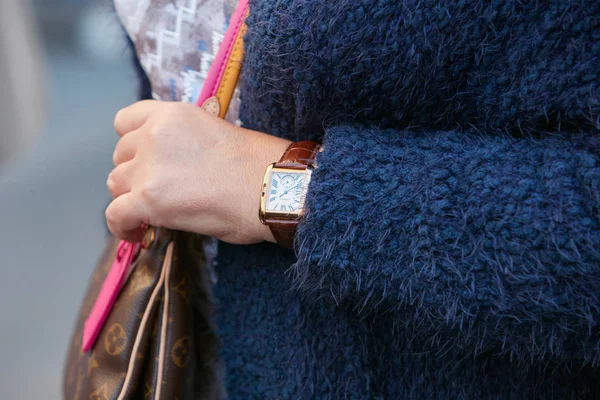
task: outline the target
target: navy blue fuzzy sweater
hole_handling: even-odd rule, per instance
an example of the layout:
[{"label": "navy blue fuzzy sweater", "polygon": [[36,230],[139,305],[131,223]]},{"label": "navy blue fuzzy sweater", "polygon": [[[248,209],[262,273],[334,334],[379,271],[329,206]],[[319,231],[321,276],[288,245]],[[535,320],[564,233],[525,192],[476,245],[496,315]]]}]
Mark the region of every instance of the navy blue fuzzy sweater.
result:
[{"label": "navy blue fuzzy sweater", "polygon": [[306,218],[301,223],[294,252],[269,244],[242,247],[220,243],[215,293],[227,391],[232,399],[523,399],[599,398],[600,386],[600,1],[592,0],[519,1],[515,0],[251,0],[243,75],[241,118],[246,127],[293,140],[313,139],[325,143],[309,189]]}]

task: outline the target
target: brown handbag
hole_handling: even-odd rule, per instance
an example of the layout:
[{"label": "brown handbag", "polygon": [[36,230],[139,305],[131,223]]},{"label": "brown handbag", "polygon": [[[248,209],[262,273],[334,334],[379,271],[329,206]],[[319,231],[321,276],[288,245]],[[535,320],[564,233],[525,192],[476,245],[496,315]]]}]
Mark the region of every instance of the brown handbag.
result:
[{"label": "brown handbag", "polygon": [[[212,313],[211,289],[212,277],[204,252],[205,236],[151,227],[147,231],[141,248],[135,257],[116,299],[89,352],[82,351],[84,326],[115,260],[119,260],[119,242],[115,237],[109,240],[93,274],[80,311],[66,359],[63,382],[63,398],[71,400],[120,400],[149,399],[162,400],[221,399],[226,396],[222,384],[222,369],[218,357],[218,341]],[[205,112],[224,118],[239,76],[243,54],[244,19],[248,12],[248,0],[241,0],[236,10],[197,103]]]},{"label": "brown handbag", "polygon": [[151,228],[146,235],[146,249],[142,249],[131,267],[131,271],[91,352],[81,351],[83,325],[116,255],[117,240],[112,238],[108,241],[106,249],[94,272],[80,312],[67,358],[64,382],[64,398],[77,400],[140,399],[219,399],[224,397],[224,390],[219,386],[221,371],[217,354],[217,339],[211,313],[209,276],[203,269],[203,237],[187,233]]}]

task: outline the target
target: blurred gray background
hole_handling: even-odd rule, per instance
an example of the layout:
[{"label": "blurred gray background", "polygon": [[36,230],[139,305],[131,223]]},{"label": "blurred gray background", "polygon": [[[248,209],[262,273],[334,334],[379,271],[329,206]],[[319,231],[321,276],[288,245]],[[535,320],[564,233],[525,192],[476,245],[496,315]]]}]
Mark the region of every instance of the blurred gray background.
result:
[{"label": "blurred gray background", "polygon": [[[0,0],[3,6],[13,2],[12,9],[0,8],[5,18],[0,20],[0,43],[17,43],[19,48],[30,47],[39,58],[37,71],[20,69],[26,62],[20,64],[16,74],[0,77],[4,81],[0,104],[0,146],[8,156],[0,158],[0,328],[0,399],[61,399],[61,377],[63,360],[80,300],[97,257],[102,248],[105,232],[103,212],[110,198],[104,184],[111,167],[111,156],[116,137],[111,125],[116,110],[135,100],[136,82],[123,36],[107,1],[59,0]],[[12,118],[19,115],[15,110],[17,97],[26,99],[32,106],[19,109],[30,122],[39,119],[39,124],[27,123],[28,132],[20,132]],[[5,47],[0,46],[0,64],[16,60]],[[19,34],[10,24],[23,22],[31,36]],[[14,141],[14,135],[22,135],[26,140]],[[33,82],[36,87],[32,90],[24,87]]]}]

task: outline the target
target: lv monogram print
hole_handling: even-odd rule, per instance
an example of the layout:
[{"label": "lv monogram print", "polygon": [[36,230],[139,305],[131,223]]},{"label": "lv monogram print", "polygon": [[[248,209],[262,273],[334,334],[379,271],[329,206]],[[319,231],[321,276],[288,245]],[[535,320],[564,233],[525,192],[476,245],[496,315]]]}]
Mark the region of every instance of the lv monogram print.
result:
[{"label": "lv monogram print", "polygon": [[147,383],[145,384],[144,399],[144,400],[148,399],[149,400],[153,397],[155,390],[153,386]]},{"label": "lv monogram print", "polygon": [[189,295],[190,289],[189,284],[189,280],[186,274],[179,282],[174,288],[175,292],[182,296],[187,304],[189,304]]},{"label": "lv monogram print", "polygon": [[184,368],[188,363],[191,357],[191,338],[188,336],[180,338],[174,345],[171,354],[171,358],[173,362],[176,366],[180,368]]},{"label": "lv monogram print", "polygon": [[108,384],[104,384],[98,389],[89,394],[89,399],[92,400],[109,400],[108,388]]},{"label": "lv monogram print", "polygon": [[[128,294],[133,297],[139,291],[149,287],[152,283],[152,278],[149,272],[149,266],[145,264],[140,267],[140,273],[135,274],[131,277],[131,281],[129,285],[129,289]],[[164,260],[160,260],[161,262]]]},{"label": "lv monogram print", "polygon": [[[65,400],[121,400],[147,399],[160,400],[169,399],[194,400],[193,391],[194,379],[189,379],[196,369],[193,316],[190,301],[188,268],[203,268],[195,264],[197,259],[174,245],[171,231],[162,231],[150,249],[141,251],[91,353],[84,353],[81,349],[81,339],[83,323],[108,271],[107,265],[111,265],[117,243],[114,239],[109,243],[92,277],[71,342],[63,385]],[[166,333],[161,329],[163,320],[166,321]],[[162,377],[157,376],[161,362]],[[164,355],[159,355],[161,347]],[[168,246],[171,250],[167,256]]]},{"label": "lv monogram print", "polygon": [[117,356],[123,352],[127,343],[127,335],[122,325],[118,323],[114,323],[109,329],[106,336],[104,341],[105,351],[109,354],[113,356]]},{"label": "lv monogram print", "polygon": [[92,356],[88,358],[88,365],[87,376],[89,377],[93,371],[94,369],[99,367],[99,364],[95,358],[94,354],[92,352]]}]

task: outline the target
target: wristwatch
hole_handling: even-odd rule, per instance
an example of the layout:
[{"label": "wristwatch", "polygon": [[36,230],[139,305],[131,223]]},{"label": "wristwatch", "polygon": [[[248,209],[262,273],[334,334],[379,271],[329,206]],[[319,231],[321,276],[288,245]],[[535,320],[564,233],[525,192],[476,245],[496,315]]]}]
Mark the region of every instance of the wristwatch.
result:
[{"label": "wristwatch", "polygon": [[278,162],[272,164],[267,167],[264,177],[260,201],[259,216],[261,222],[269,227],[277,243],[284,247],[292,248],[298,222],[303,213],[304,209],[306,194],[312,171],[316,166],[316,154],[321,147],[315,142],[309,141],[299,141],[291,144]]}]

